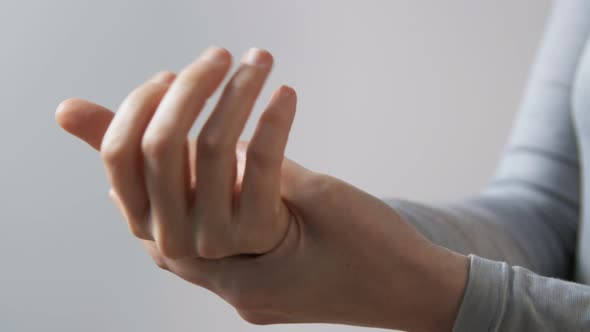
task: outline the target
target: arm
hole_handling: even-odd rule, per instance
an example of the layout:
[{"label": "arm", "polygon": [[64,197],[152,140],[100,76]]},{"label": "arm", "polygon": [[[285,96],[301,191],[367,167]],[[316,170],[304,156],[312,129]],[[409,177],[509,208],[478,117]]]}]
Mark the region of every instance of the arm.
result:
[{"label": "arm", "polygon": [[465,254],[472,254],[469,281],[455,328],[460,331],[480,330],[483,321],[489,329],[539,330],[554,327],[573,329],[590,326],[590,288],[551,278],[571,278],[579,214],[579,163],[570,105],[572,83],[579,60],[590,29],[590,3],[586,1],[561,1],[556,7],[536,63],[522,107],[516,120],[511,139],[493,179],[481,193],[459,202],[431,205],[399,200],[386,201],[433,242]]},{"label": "arm", "polygon": [[[134,90],[115,114],[99,106],[77,100],[63,102],[55,117],[65,129],[99,149],[113,188],[112,198],[125,216],[134,235],[140,238],[157,265],[192,283],[207,288],[231,304],[246,321],[258,324],[285,323],[337,323],[401,329],[415,331],[450,330],[459,310],[469,272],[469,258],[428,241],[380,200],[332,177],[311,171],[282,156],[296,104],[295,92],[285,87],[278,90],[260,119],[252,140],[244,145],[236,141],[265,78],[270,72],[271,59],[263,66],[248,55],[224,88],[224,92],[199,135],[198,144],[192,139],[187,145],[184,137],[205,101],[222,81],[231,61],[231,56],[220,48],[213,59],[208,52],[188,66],[175,79],[173,74],[159,75]],[[524,210],[545,211],[544,199],[551,202],[545,192],[515,185],[486,190],[482,195],[458,204],[433,207],[397,201],[400,213],[424,231],[436,226],[428,216],[438,217],[447,224],[467,232],[475,219],[489,232],[478,235],[481,240],[494,230],[499,239],[479,248],[482,254],[495,252],[488,247],[498,244],[530,247],[500,221],[505,217],[496,213],[531,215]],[[478,282],[498,283],[502,281],[478,267],[478,258],[472,255],[471,276],[457,327],[464,330],[468,327],[461,317],[472,319],[497,302],[490,301],[475,311],[466,304],[482,299],[480,293],[497,288],[478,286]],[[511,211],[508,194],[540,199],[536,203],[515,205]],[[445,229],[441,223],[440,232],[428,233],[435,242],[445,244]],[[517,250],[530,264],[535,263],[526,250]],[[463,242],[465,251],[472,252],[471,243]],[[549,226],[543,235],[554,240]]]}]

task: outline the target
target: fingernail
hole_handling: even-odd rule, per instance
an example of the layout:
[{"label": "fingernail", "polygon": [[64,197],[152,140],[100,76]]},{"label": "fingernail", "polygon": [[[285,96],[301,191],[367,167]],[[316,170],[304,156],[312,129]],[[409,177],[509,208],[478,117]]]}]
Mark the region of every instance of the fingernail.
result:
[{"label": "fingernail", "polygon": [[212,62],[219,63],[227,63],[228,61],[227,51],[225,49],[218,47],[214,46],[209,48],[200,56],[200,59]]},{"label": "fingernail", "polygon": [[282,86],[275,90],[271,97],[269,101],[269,104],[281,103],[291,96],[293,93],[293,89],[290,87],[286,85],[282,85]]},{"label": "fingernail", "polygon": [[294,89],[291,87],[287,85],[283,85],[280,87],[281,95],[286,98],[294,94]]},{"label": "fingernail", "polygon": [[273,60],[271,55],[267,51],[256,48],[251,48],[242,56],[241,62],[247,64],[260,67],[267,67],[271,65]]}]

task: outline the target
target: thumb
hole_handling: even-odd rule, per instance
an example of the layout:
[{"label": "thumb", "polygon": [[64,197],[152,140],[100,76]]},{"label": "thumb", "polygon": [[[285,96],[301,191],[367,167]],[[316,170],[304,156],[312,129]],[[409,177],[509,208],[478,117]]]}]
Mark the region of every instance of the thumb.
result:
[{"label": "thumb", "polygon": [[114,112],[102,106],[82,99],[72,98],[61,102],[57,108],[55,115],[56,121],[63,129],[91,145],[94,149],[99,150],[104,135],[114,116]]}]

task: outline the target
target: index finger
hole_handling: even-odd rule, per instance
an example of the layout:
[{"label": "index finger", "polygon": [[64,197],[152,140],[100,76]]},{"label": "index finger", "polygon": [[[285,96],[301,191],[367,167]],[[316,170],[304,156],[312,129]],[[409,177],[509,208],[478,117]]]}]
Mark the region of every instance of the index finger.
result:
[{"label": "index finger", "polygon": [[[114,117],[115,113],[109,109],[103,106],[84,99],[76,98],[70,98],[61,102],[56,109],[55,116],[56,122],[65,130],[71,134],[79,138],[94,148],[95,150],[100,151],[100,147],[104,136]],[[165,72],[158,73],[164,82],[169,84],[174,80],[173,76],[169,75]]]}]

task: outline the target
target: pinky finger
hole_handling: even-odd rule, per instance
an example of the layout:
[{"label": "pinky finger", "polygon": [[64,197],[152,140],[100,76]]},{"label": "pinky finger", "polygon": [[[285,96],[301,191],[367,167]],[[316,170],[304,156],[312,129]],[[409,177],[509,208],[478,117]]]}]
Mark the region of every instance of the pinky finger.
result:
[{"label": "pinky finger", "polygon": [[263,253],[271,250],[282,237],[288,225],[285,218],[280,218],[282,204],[280,193],[281,170],[286,146],[290,129],[294,118],[297,100],[295,91],[287,86],[282,86],[274,94],[267,108],[260,118],[258,125],[246,152],[246,166],[239,203],[239,216],[237,236],[239,241],[246,241],[239,247],[258,253]]},{"label": "pinky finger", "polygon": [[155,242],[150,240],[139,240],[143,243],[142,244],[156,265],[160,268],[169,271],[171,271],[167,263],[165,258],[159,251]]}]

